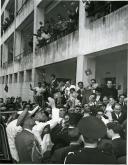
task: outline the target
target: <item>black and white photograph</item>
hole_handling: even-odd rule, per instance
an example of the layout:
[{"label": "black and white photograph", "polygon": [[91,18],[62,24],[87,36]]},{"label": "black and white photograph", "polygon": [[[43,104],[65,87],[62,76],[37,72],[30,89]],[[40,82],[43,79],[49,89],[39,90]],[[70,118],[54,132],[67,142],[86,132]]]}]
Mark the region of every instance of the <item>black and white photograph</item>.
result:
[{"label": "black and white photograph", "polygon": [[0,0],[0,164],[112,164],[127,164],[127,120],[128,88],[127,84],[128,76],[128,1],[84,0]]}]

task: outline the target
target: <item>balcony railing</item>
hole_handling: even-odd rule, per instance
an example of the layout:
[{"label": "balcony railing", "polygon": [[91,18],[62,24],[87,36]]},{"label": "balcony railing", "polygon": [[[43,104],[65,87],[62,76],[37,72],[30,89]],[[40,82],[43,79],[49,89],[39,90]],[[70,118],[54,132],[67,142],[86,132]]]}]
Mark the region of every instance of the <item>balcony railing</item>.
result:
[{"label": "balcony railing", "polygon": [[14,57],[14,61],[16,62],[20,62],[22,58],[31,54],[33,52],[31,50],[27,50]]}]

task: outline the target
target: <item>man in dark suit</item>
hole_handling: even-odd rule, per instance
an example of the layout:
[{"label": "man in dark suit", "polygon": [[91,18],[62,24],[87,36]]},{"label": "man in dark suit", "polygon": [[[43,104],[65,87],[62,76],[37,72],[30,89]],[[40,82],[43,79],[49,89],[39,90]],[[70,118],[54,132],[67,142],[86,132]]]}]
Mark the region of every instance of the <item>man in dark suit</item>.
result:
[{"label": "man in dark suit", "polygon": [[[108,138],[112,139],[112,146],[114,153],[117,159],[118,158],[119,158],[123,156],[126,156],[126,140],[122,139],[120,135],[121,127],[117,122],[111,122],[107,124],[107,134]],[[125,161],[124,163],[126,163]]]},{"label": "man in dark suit", "polygon": [[109,97],[113,97],[116,101],[118,98],[118,92],[116,88],[114,88],[111,80],[108,80],[107,83],[106,87],[103,88],[102,93],[102,98],[105,96]]},{"label": "man in dark suit", "polygon": [[64,162],[64,160],[68,153],[70,152],[79,151],[77,150],[81,149],[82,146],[80,138],[80,134],[78,129],[77,126],[76,128],[77,124],[81,118],[81,116],[79,114],[73,113],[71,114],[70,115],[69,124],[70,124],[68,128],[68,134],[70,142],[69,146],[63,147],[56,150],[55,151],[52,156],[51,161],[51,163],[55,164],[60,163],[58,164],[63,164]]},{"label": "man in dark suit", "polygon": [[120,124],[123,123],[123,122],[126,118],[127,117],[126,114],[121,112],[121,105],[117,103],[114,105],[114,111],[112,113],[112,120],[114,121],[118,121]]},{"label": "man in dark suit", "polygon": [[18,152],[19,158],[19,163],[25,164],[24,163],[30,164],[33,163],[41,163],[41,158],[42,160],[38,144],[34,137],[34,134],[32,133],[32,129],[35,124],[35,121],[29,116],[27,116],[24,120],[23,127],[23,131],[18,134],[17,135],[15,141],[16,147]]},{"label": "man in dark suit", "polygon": [[111,153],[110,155],[103,152],[98,149],[98,139],[104,137],[107,131],[106,127],[103,122],[99,119],[93,116],[89,116],[89,117],[82,118],[78,124],[78,126],[80,133],[81,133],[84,145],[84,148],[77,152],[71,153],[69,153],[65,160],[66,163],[69,164],[116,164],[116,158]]},{"label": "man in dark suit", "polygon": [[83,97],[85,94],[85,90],[83,84],[83,82],[78,82],[78,85],[79,89],[77,90],[78,96],[77,95],[78,100],[82,103]]},{"label": "man in dark suit", "polygon": [[58,83],[56,79],[56,76],[53,74],[51,74],[51,78],[50,87],[50,94],[53,98],[54,95],[57,91]]}]

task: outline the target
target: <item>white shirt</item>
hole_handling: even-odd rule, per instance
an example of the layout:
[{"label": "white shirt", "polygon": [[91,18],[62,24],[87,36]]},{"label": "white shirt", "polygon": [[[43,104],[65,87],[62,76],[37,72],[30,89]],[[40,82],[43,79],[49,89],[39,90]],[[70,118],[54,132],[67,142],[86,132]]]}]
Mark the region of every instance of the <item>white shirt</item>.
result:
[{"label": "white shirt", "polygon": [[118,135],[113,136],[112,139],[113,140],[121,137],[119,136],[121,135],[116,134]]},{"label": "white shirt", "polygon": [[42,88],[36,87],[33,89],[36,90],[37,93],[34,95],[39,96],[41,96],[44,91],[45,90],[41,87]]},{"label": "white shirt", "polygon": [[12,158],[17,161],[19,161],[19,157],[16,149],[15,142],[15,138],[17,134],[17,133],[22,131],[22,127],[20,126],[16,126],[17,122],[17,119],[16,119],[12,121],[7,125],[7,126],[6,130],[8,139],[9,146]]}]

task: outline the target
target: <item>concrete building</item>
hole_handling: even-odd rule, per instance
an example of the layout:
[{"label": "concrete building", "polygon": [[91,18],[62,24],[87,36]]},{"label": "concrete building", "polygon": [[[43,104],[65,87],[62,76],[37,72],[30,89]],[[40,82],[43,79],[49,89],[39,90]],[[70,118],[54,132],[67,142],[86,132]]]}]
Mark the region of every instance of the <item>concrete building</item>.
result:
[{"label": "concrete building", "polygon": [[[38,81],[42,81],[42,73],[45,69],[47,76],[47,80],[49,80],[50,74],[54,73],[58,79],[71,79],[76,83],[83,80],[85,86],[88,85],[88,81],[92,78],[95,78],[99,84],[104,84],[107,79],[112,79],[119,90],[119,94],[127,91],[127,73],[128,51],[127,47],[128,41],[128,4],[125,5],[97,19],[93,19],[87,16],[87,12],[85,10],[85,2],[81,0],[76,3],[79,8],[78,28],[74,31],[40,48],[37,48],[36,43],[36,37],[32,35],[37,33],[40,26],[39,22],[44,22],[48,20],[52,17],[56,20],[59,13],[64,17],[67,17],[66,8],[70,8],[71,1],[51,0],[2,0],[1,15],[2,24],[12,11],[13,11],[14,18],[8,28],[2,33],[0,44],[1,50],[0,61],[0,97],[17,96],[21,96],[25,100],[33,99],[33,94],[29,87],[30,82],[34,86],[36,86]],[[33,38],[33,48],[30,51],[29,42]],[[4,88],[7,83],[8,85],[8,92],[5,92]],[[86,71],[91,70],[91,74],[87,76]]]}]

